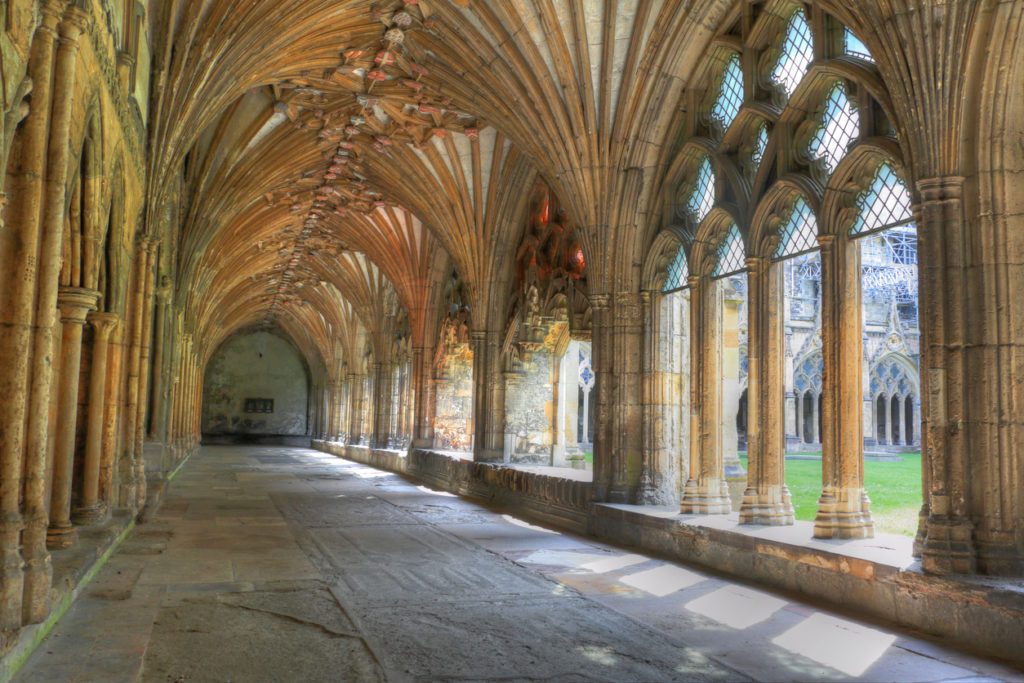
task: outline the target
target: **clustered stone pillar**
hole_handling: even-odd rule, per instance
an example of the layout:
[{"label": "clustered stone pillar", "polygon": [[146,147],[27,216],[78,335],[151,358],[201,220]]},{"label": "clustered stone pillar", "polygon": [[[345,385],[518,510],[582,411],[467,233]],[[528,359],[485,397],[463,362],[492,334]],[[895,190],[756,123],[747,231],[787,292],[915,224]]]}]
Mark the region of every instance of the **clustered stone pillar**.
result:
[{"label": "clustered stone pillar", "polygon": [[819,499],[814,531],[815,538],[861,538],[873,536],[873,524],[870,511],[870,503],[863,485],[863,425],[861,367],[863,363],[860,252],[858,244],[847,235],[819,235],[822,270],[822,353],[823,357],[822,446],[823,491]]},{"label": "clustered stone pillar", "polygon": [[[6,369],[0,376],[0,391],[5,399],[0,402],[0,630],[18,629],[23,620],[34,621],[41,608],[44,615],[49,606],[47,595],[50,583],[50,558],[45,546],[46,511],[45,506],[45,420],[43,448],[34,453],[28,446],[32,438],[33,417],[29,408],[29,373],[40,364],[30,363],[33,337],[38,331],[39,321],[35,321],[39,228],[44,186],[43,182],[51,108],[51,84],[57,27],[64,2],[42,2],[41,22],[33,38],[29,62],[29,74],[33,87],[30,110],[21,133],[22,147],[18,161],[23,178],[17,203],[11,207],[12,221],[6,228],[15,231],[19,236],[10,255],[10,271],[23,274],[10,280],[7,297],[0,308],[0,355],[5,359]],[[24,472],[25,516],[23,520],[19,507]],[[27,408],[29,429],[25,430]],[[49,374],[49,358],[44,369]]]},{"label": "clustered stone pillar", "polygon": [[108,372],[109,338],[119,320],[117,314],[96,312],[88,315],[87,320],[94,330],[90,376],[89,381],[87,426],[83,467],[81,502],[74,515],[74,522],[81,524],[88,524],[102,521],[107,511],[100,498],[100,477]]},{"label": "clustered stone pillar", "polygon": [[50,521],[47,538],[49,548],[63,548],[72,545],[77,539],[77,532],[71,521],[71,504],[78,403],[78,396],[83,327],[89,312],[94,311],[101,294],[97,291],[73,287],[61,287],[58,297],[58,305],[61,311],[62,334],[57,428],[53,466],[53,475],[50,504]]},{"label": "clustered stone pillar", "polygon": [[431,421],[433,412],[433,408],[431,404],[432,386],[430,367],[430,360],[432,356],[429,348],[420,346],[413,346],[413,373],[414,395],[416,399],[412,447],[417,448],[430,448],[433,443],[433,430]]},{"label": "clustered stone pillar", "polygon": [[920,318],[929,322],[922,328],[922,391],[927,400],[927,410],[922,416],[922,463],[925,496],[922,512],[924,533],[918,544],[924,570],[935,573],[973,573],[976,569],[975,527],[970,518],[967,462],[968,442],[965,428],[967,408],[963,399],[963,389],[967,380],[967,329],[964,302],[959,294],[967,290],[968,274],[964,244],[963,178],[952,176],[918,180],[921,203],[917,209],[922,254]]},{"label": "clustered stone pillar", "polygon": [[347,445],[358,445],[362,432],[363,410],[362,411],[363,401],[364,377],[353,373],[349,375],[349,425]]},{"label": "clustered stone pillar", "polygon": [[693,390],[691,404],[695,409],[695,421],[691,428],[690,475],[685,485],[680,508],[684,514],[718,514],[731,512],[730,494],[724,474],[721,421],[722,417],[721,381],[720,377],[722,320],[720,313],[721,287],[708,276],[690,276],[689,281],[691,292],[691,386]]},{"label": "clustered stone pillar", "polygon": [[371,446],[380,449],[387,448],[391,413],[390,406],[392,395],[391,385],[393,380],[389,364],[377,363],[373,365],[374,379],[374,390],[373,430]]},{"label": "clustered stone pillar", "polygon": [[629,503],[635,490],[635,484],[630,475],[634,470],[638,475],[640,471],[642,419],[640,354],[636,352],[643,344],[643,309],[639,293],[621,292],[616,295],[612,311],[614,323],[610,320],[602,343],[611,349],[611,357],[615,359],[610,368],[614,378],[614,395],[611,399],[609,421],[611,433],[606,435],[611,441],[610,460],[611,471],[607,501],[614,503]]},{"label": "clustered stone pillar", "polygon": [[612,400],[608,341],[610,337],[610,298],[607,294],[593,293],[590,297],[592,312],[592,327],[593,339],[592,366],[595,377],[594,451],[592,497],[595,502],[604,502],[608,500],[612,474],[611,468],[612,450],[610,437],[612,431],[608,429]]},{"label": "clustered stone pillar", "polygon": [[794,511],[784,477],[785,449],[785,355],[778,352],[785,344],[783,304],[783,267],[763,257],[748,259],[748,432],[748,482],[739,513],[740,522],[746,524],[785,525],[794,523]]}]

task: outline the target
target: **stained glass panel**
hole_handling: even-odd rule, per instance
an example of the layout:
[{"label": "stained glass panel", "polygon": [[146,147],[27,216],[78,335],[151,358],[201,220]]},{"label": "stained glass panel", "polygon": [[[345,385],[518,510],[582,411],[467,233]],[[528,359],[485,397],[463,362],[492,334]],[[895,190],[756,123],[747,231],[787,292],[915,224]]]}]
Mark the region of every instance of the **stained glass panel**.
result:
[{"label": "stained glass panel", "polygon": [[828,94],[825,104],[821,125],[811,142],[809,150],[813,158],[823,159],[830,174],[835,171],[839,163],[846,155],[850,142],[857,136],[859,125],[859,117],[847,95],[845,86],[838,81]]},{"label": "stained glass panel", "polygon": [[723,73],[719,93],[711,113],[712,117],[725,129],[729,127],[738,114],[743,102],[743,85],[742,70],[739,57],[735,52],[730,56]]},{"label": "stained glass panel", "polygon": [[773,81],[781,86],[788,97],[792,95],[806,73],[808,67],[813,58],[813,48],[812,37],[805,13],[801,8],[793,13],[788,25],[781,49],[781,54],[772,72],[771,77]]}]

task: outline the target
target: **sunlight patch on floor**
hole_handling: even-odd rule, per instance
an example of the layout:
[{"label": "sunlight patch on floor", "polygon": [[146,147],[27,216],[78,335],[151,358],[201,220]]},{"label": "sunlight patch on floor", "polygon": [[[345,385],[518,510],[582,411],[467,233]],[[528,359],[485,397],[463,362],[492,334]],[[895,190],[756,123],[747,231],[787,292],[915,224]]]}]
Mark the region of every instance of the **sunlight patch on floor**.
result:
[{"label": "sunlight patch on floor", "polygon": [[415,486],[420,491],[431,495],[454,498],[459,497],[456,495],[448,492],[436,490],[427,487],[422,485]]},{"label": "sunlight patch on floor", "polygon": [[580,569],[585,569],[595,573],[603,573],[622,569],[648,561],[651,558],[633,554],[608,558],[580,565]]},{"label": "sunlight patch on floor", "polygon": [[815,613],[796,626],[772,640],[774,644],[855,677],[860,676],[887,651],[896,639],[896,635],[887,633],[852,622],[819,613]]},{"label": "sunlight patch on floor", "polygon": [[743,586],[729,585],[698,598],[687,604],[686,609],[738,630],[743,630],[766,620],[787,604],[784,600],[772,596]]},{"label": "sunlight patch on floor", "polygon": [[705,577],[677,566],[669,565],[663,565],[657,568],[636,573],[620,579],[620,583],[639,589],[657,597],[664,597],[682,589],[690,587],[704,581]]},{"label": "sunlight patch on floor", "polygon": [[524,521],[511,516],[511,515],[504,514],[502,517],[505,521],[517,526],[539,532],[556,535],[561,535],[559,532],[530,524]]}]

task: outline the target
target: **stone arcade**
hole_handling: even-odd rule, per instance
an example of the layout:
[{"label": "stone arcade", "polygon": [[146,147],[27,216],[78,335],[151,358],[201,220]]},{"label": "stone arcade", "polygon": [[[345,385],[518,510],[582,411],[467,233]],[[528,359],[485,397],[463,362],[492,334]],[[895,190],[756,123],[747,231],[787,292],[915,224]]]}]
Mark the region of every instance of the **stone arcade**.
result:
[{"label": "stone arcade", "polygon": [[[403,474],[439,489],[483,499],[549,525],[625,544],[943,638],[946,645],[1023,662],[1024,492],[1024,296],[1024,0],[149,0],[8,0],[0,7],[3,125],[0,137],[0,507],[0,679],[17,668],[114,546],[144,529],[204,441],[301,445]],[[895,459],[921,453],[920,508],[912,542],[879,540],[864,459]],[[813,522],[797,520],[785,469],[793,457],[821,459]]]}]

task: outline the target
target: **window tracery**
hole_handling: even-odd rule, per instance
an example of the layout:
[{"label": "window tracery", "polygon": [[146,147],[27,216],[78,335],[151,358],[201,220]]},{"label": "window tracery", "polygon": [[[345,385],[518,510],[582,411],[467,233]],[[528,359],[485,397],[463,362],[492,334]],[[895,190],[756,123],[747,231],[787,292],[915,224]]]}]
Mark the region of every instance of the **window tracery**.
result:
[{"label": "window tracery", "polygon": [[695,181],[687,205],[687,210],[698,224],[707,216],[714,204],[715,198],[715,176],[711,166],[710,158],[705,156],[698,167]]},{"label": "window tracery", "polygon": [[771,72],[771,80],[784,90],[787,99],[793,94],[806,73],[813,58],[813,43],[812,36],[804,9],[796,9],[790,17],[778,59]]},{"label": "window tracery", "polygon": [[663,288],[663,292],[672,292],[686,287],[688,283],[689,272],[686,253],[682,245],[680,245],[668,268],[666,280]]},{"label": "window tracery", "polygon": [[859,128],[859,116],[847,94],[845,85],[841,82],[836,82],[827,95],[823,108],[821,126],[813,136],[808,150],[812,158],[822,160],[829,174],[833,173],[847,153],[851,142],[856,138]]},{"label": "window tracery", "polygon": [[745,251],[742,237],[737,226],[733,222],[718,250],[718,263],[711,277],[720,278],[742,272],[745,268]]},{"label": "window tracery", "polygon": [[797,255],[813,250],[817,247],[817,222],[813,212],[802,197],[798,197],[794,202],[788,218],[780,230],[781,241],[774,257],[778,260]]},{"label": "window tracery", "polygon": [[742,70],[738,53],[732,53],[729,58],[723,71],[717,97],[711,111],[711,117],[720,125],[723,130],[727,130],[738,114],[744,100]]}]

